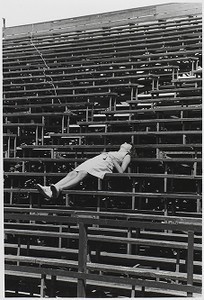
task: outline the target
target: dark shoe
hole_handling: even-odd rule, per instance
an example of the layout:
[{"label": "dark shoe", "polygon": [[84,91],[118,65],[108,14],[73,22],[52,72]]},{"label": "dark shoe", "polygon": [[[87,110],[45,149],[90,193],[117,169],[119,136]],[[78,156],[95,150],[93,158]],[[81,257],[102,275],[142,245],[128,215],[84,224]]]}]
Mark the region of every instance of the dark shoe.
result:
[{"label": "dark shoe", "polygon": [[60,194],[60,190],[53,184],[49,187],[51,188],[52,196],[55,200],[56,199],[58,198]]}]

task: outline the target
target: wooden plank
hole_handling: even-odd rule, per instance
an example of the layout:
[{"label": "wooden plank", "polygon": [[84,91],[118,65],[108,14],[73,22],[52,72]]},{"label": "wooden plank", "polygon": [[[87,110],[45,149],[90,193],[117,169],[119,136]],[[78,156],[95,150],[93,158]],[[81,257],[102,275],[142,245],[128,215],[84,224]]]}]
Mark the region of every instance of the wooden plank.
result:
[{"label": "wooden plank", "polygon": [[[128,100],[127,103],[132,104],[144,103],[161,102],[165,102],[184,101],[192,101],[194,100],[199,101],[203,98],[200,96],[190,96],[185,97],[167,97],[161,98],[163,97],[154,98],[144,99],[146,98],[135,100]],[[139,94],[138,97],[139,99]]]},{"label": "wooden plank", "polygon": [[[88,98],[90,97],[94,97],[98,96],[98,97],[102,96],[103,97],[103,101],[106,96],[117,96],[117,93],[105,92],[106,91],[102,92],[85,93],[77,94],[69,94],[51,95],[46,95],[40,96],[41,99],[51,99],[58,98],[56,99],[67,98],[73,98],[84,97]],[[39,96],[24,96],[22,97],[16,97],[4,98],[3,101],[15,101],[26,100],[28,101],[33,100],[37,100],[39,99]],[[101,98],[98,98],[97,101],[101,100]]]},{"label": "wooden plank", "polygon": [[16,127],[16,129],[19,127],[36,127],[40,126],[42,127],[46,126],[42,123],[3,123],[3,127],[6,127],[4,128],[9,127],[7,128],[12,127]]},{"label": "wooden plank", "polygon": [[113,136],[133,136],[135,135],[140,136],[138,135],[145,136],[159,136],[166,135],[164,136],[175,135],[201,135],[203,131],[199,130],[181,130],[179,131],[139,131],[119,132],[99,132],[79,133],[50,133],[50,137],[56,137],[71,138],[72,136],[85,137],[91,137],[98,136],[96,137]]},{"label": "wooden plank", "polygon": [[[118,258],[119,261],[124,260],[128,262],[124,265],[129,265],[129,261],[133,263],[137,261],[143,265],[150,265],[154,266],[159,264],[167,266],[167,264],[172,265],[174,266],[176,262],[176,258],[157,257],[151,256],[138,255],[128,254],[113,253],[103,252],[104,251],[100,252],[101,258],[102,256],[104,260],[109,259],[110,259],[110,263],[113,259]],[[78,249],[57,248],[55,247],[42,246],[30,245],[30,250],[35,252],[37,251],[40,253],[52,253],[56,254],[57,253],[74,255],[74,254],[78,255]],[[5,243],[5,249],[15,249],[16,252],[17,245],[15,244]],[[195,261],[194,259],[194,266],[202,267],[202,262],[200,261]],[[179,264],[185,266],[186,262],[186,261],[181,259]],[[27,249],[27,245],[21,245],[21,246],[22,251]],[[91,251],[91,255],[94,257],[96,254],[95,250]],[[7,260],[7,257],[10,258],[10,255],[6,254],[5,257]],[[71,263],[71,261],[68,262],[68,257],[66,260],[66,264]],[[11,260],[13,256],[14,255],[11,255]],[[19,260],[22,257],[18,257]],[[49,259],[47,261],[49,264]],[[52,262],[54,262],[53,259]]]},{"label": "wooden plank", "polygon": [[[170,61],[176,61],[174,58],[177,54],[177,61],[181,61],[185,61],[182,55],[183,51],[179,51],[181,43],[188,44],[188,48],[185,52],[186,61],[194,62],[198,61],[197,57],[193,58],[196,53],[192,46],[197,47],[198,55],[201,49],[199,44],[201,41],[200,35],[202,34],[200,26],[196,29],[201,32],[194,33],[191,29],[191,32],[187,31],[183,35],[183,39],[180,39],[176,45],[174,40],[179,38],[175,31],[175,36],[169,36],[166,32],[164,38],[166,46],[161,50],[159,39],[159,34],[154,35],[152,43],[144,42],[144,37],[142,36],[138,42],[142,47],[147,47],[150,53],[149,54],[138,46],[138,44],[134,42],[134,38],[130,37],[133,40],[131,45],[123,40],[122,38],[119,44],[120,38],[118,38],[118,42],[114,48],[118,50],[114,55],[112,42],[101,42],[101,52],[99,52],[100,45],[96,44],[96,46],[91,44],[86,46],[86,41],[80,50],[79,46],[69,48],[69,43],[58,42],[57,44],[46,46],[39,46],[44,53],[45,56],[53,68],[55,68],[53,62],[55,61],[51,50],[53,50],[59,61],[64,60],[80,64],[80,60],[82,60],[82,49],[92,62],[99,61],[99,56],[104,63],[106,57],[108,62],[127,61],[128,50],[133,62],[137,60],[139,61],[139,55],[150,60],[150,59],[159,58],[158,51],[166,60],[174,50],[174,55],[170,57]],[[23,49],[14,52],[16,57],[20,60],[25,56],[29,55],[29,62],[37,65],[40,59],[33,54],[33,49],[28,48],[22,53]],[[16,64],[12,58],[14,55],[12,52],[8,52],[10,59],[4,59],[4,66],[11,66]],[[157,52],[151,55],[153,48]],[[84,64],[91,63],[87,61],[84,61]],[[21,65],[25,65],[23,59]],[[168,51],[165,56],[164,50]],[[66,54],[70,56],[66,58]],[[190,39],[189,35],[192,36]],[[191,55],[191,58],[188,56]]]},{"label": "wooden plank", "polygon": [[160,5],[156,6],[156,11],[157,19],[165,19],[184,16],[200,15],[200,14],[202,10],[202,4],[198,2],[194,3],[172,3],[164,5],[165,6]]},{"label": "wooden plank", "polygon": [[77,278],[91,280],[95,280],[104,282],[112,282],[117,283],[119,287],[121,283],[122,284],[126,284],[144,286],[151,287],[155,287],[161,289],[168,289],[180,291],[190,292],[201,293],[201,289],[200,287],[192,286],[194,287],[188,286],[180,285],[172,283],[173,284],[169,284],[162,282],[152,281],[144,281],[144,280],[121,277],[111,276],[102,275],[90,274],[84,274],[71,271],[60,270],[56,269],[55,270],[48,268],[44,268],[26,267],[10,265],[6,265],[6,270],[18,271],[22,272],[42,274],[53,275],[67,277]]},{"label": "wooden plank", "polygon": [[[176,199],[174,198],[183,199],[195,200],[203,198],[201,197],[203,196],[194,193],[190,194],[191,193],[158,193],[136,192],[134,193],[130,192],[126,192],[106,191],[99,191],[79,190],[63,190],[62,193],[63,194],[81,195],[100,196],[124,197],[131,197],[133,196],[145,198],[155,198],[162,199],[160,198],[171,199]],[[25,192],[32,193],[38,193],[37,189],[9,188],[8,190],[6,187],[5,192],[16,192],[21,193]]]},{"label": "wooden plank", "polygon": [[200,110],[202,107],[202,105],[198,104],[199,105],[183,106],[165,106],[152,108],[142,109],[135,109],[119,110],[105,111],[105,110],[100,113],[107,115],[121,114],[125,114],[130,113],[128,114],[138,113],[142,114],[143,113],[147,113],[151,112],[151,113],[163,111],[165,112],[180,111],[196,110]]},{"label": "wooden plank", "polygon": [[[193,268],[194,252],[194,233],[193,231],[189,231],[188,234],[188,248],[187,265],[187,284],[189,285],[193,285]],[[190,296],[194,295],[191,293],[186,294],[189,296]]]},{"label": "wooden plank", "polygon": [[[189,180],[201,180],[203,176],[199,175],[192,175],[172,174],[167,174],[147,173],[108,173],[104,176],[107,178],[123,178],[125,177],[129,179],[138,178],[145,178],[149,179],[154,178],[161,178],[159,179],[168,178],[174,179]],[[67,175],[67,173],[48,173],[48,174],[36,172],[5,172],[4,175],[7,176],[22,176],[31,177],[33,176],[40,177],[44,176],[49,177],[58,176],[62,177]],[[29,161],[29,159],[29,158],[21,158],[17,160],[24,161]],[[40,158],[31,158],[30,160],[33,161],[38,161],[39,163]],[[53,161],[53,159],[46,159],[45,157],[44,161]],[[60,160],[59,161],[64,161],[64,159]],[[12,161],[16,161],[15,158]],[[8,160],[12,160],[7,158],[7,162]],[[194,160],[197,161],[197,159]]]},{"label": "wooden plank", "polygon": [[[23,214],[11,213],[6,213],[5,219],[9,219],[13,220],[17,219],[22,220],[30,220],[41,221],[54,222],[54,221],[63,223],[68,224],[75,224],[79,221],[87,225],[93,224],[97,225],[121,227],[136,228],[150,228],[157,230],[163,230],[168,229],[179,231],[177,230],[184,231],[193,230],[199,232],[201,231],[201,226],[198,222],[186,224],[187,223],[174,222],[170,224],[165,222],[161,222],[153,224],[151,220],[149,221],[145,219],[145,221],[137,220],[120,220],[120,221],[101,219],[95,219],[93,215],[91,220],[85,216],[66,216],[34,215],[30,214],[29,216]],[[78,234],[72,233],[56,232],[38,231],[41,236],[47,235],[48,236],[70,238],[78,238]],[[11,233],[19,235],[25,234],[26,235],[35,235],[37,231],[31,230],[21,230],[21,231],[13,229],[5,229],[5,233]],[[134,239],[127,239],[122,242],[128,241],[126,242],[131,241],[131,243],[134,243]],[[93,235],[90,236],[93,238]],[[145,239],[142,240],[145,241]]]},{"label": "wooden plank", "polygon": [[[85,90],[90,90],[94,89],[99,90],[110,88],[115,88],[115,89],[123,87],[124,89],[127,88],[140,87],[142,86],[134,83],[116,83],[114,84],[96,85],[92,85],[76,86],[72,87],[74,86],[68,87],[70,86],[62,87],[58,87],[57,90],[60,91],[67,91],[72,90],[70,91]],[[47,90],[47,88],[36,88],[38,89],[28,90],[13,90],[5,91],[5,95],[14,93],[17,94],[23,94],[25,95],[27,93],[46,92]],[[108,91],[105,92],[108,93]],[[72,96],[74,95],[72,94],[71,94]]]},{"label": "wooden plank", "polygon": [[[131,275],[140,276],[148,278],[162,278],[167,280],[170,279],[176,280],[177,279],[184,281],[187,281],[187,274],[180,272],[174,272],[162,270],[157,271],[153,269],[137,268],[128,267],[124,266],[117,266],[109,264],[91,263],[88,262],[86,267],[90,270],[94,270],[100,271],[100,270],[107,273],[111,272]],[[29,257],[21,256],[23,257],[12,255],[5,255],[5,261],[12,261],[29,262],[35,264],[43,264],[51,266],[51,265],[56,266],[60,266],[69,267],[78,267],[77,261],[69,261],[61,259],[53,259],[41,258]],[[198,283],[202,283],[202,275],[194,275],[193,281]],[[79,273],[86,273],[86,270],[82,271],[81,272],[79,267]],[[78,296],[84,295],[84,292]]]},{"label": "wooden plank", "polygon": [[[112,236],[98,235],[88,234],[88,240],[93,241],[105,243],[117,243],[121,244],[122,243],[127,244],[127,243],[146,246],[155,247],[173,248],[178,249],[182,249],[187,250],[188,248],[188,243],[183,242],[159,240],[148,239],[140,238],[128,238],[124,237]],[[27,236],[51,237],[54,238],[58,237],[75,239],[79,240],[79,236],[78,234],[70,233],[64,233],[45,231],[33,230],[11,229],[5,229],[4,231],[6,235],[7,234]],[[202,251],[202,245],[200,244],[194,244],[194,249],[198,251]],[[150,225],[150,221],[149,223],[141,222],[143,223],[139,226],[142,227],[142,226],[146,227]],[[161,228],[161,224],[157,224],[159,225],[154,225],[154,227]],[[101,220],[100,221],[96,220],[100,223],[105,223],[105,222]],[[125,221],[121,221],[122,225]],[[85,223],[90,223],[90,220]],[[111,221],[108,222],[111,223]],[[174,227],[173,224],[172,227]],[[107,219],[106,222],[107,224]],[[163,223],[162,226],[163,228]]]},{"label": "wooden plank", "polygon": [[99,211],[101,212],[82,210],[75,210],[71,209],[47,208],[28,208],[8,207],[4,207],[4,211],[7,213],[8,212],[32,213],[52,214],[56,215],[60,214],[61,215],[75,216],[80,215],[85,215],[94,216],[103,217],[107,217],[115,219],[118,217],[127,219],[127,220],[131,219],[135,219],[158,220],[162,221],[160,220],[170,221],[170,223],[175,222],[178,224],[181,223],[193,223],[191,224],[197,223],[201,225],[202,221],[201,219],[197,218],[191,218],[189,217],[187,218],[179,216],[180,217],[172,216],[168,216],[151,214],[139,213],[135,214],[135,211],[134,213],[120,212],[110,212],[104,211],[106,212]]},{"label": "wooden plank", "polygon": [[[86,273],[87,271],[87,262],[88,246],[87,227],[81,222],[79,222],[79,244],[78,263],[78,272],[81,273]],[[86,280],[80,278],[78,279],[77,288],[77,297],[86,297]]]},{"label": "wooden plank", "polygon": [[[101,28],[89,31],[85,31],[67,32],[63,30],[58,34],[52,34],[51,32],[43,35],[39,34],[37,38],[37,42],[41,42],[42,40],[46,42],[50,42],[53,38],[54,40],[60,37],[64,39],[69,38],[75,39],[79,38],[83,35],[83,38],[91,36],[95,38],[101,36],[105,37],[109,36],[113,34],[117,34],[119,28],[109,27],[101,27]],[[159,22],[155,21],[151,22],[151,26],[148,22],[147,24],[143,23],[130,24],[128,23],[124,24],[122,28],[123,34],[128,32],[129,33],[140,32],[144,30],[157,30],[161,28],[161,26],[169,28],[178,28],[178,19],[161,20],[160,18]],[[202,22],[202,16],[188,16],[188,18],[185,16],[179,20],[179,25],[182,27],[190,24],[190,28]],[[12,48],[12,45],[18,46],[19,38],[15,37],[17,38],[11,39],[6,39],[6,49]],[[25,43],[31,40],[27,35],[24,39]]]},{"label": "wooden plank", "polygon": [[177,92],[175,93],[184,92],[200,92],[202,89],[202,87],[195,87],[197,88],[191,87],[192,88],[186,87],[181,88],[183,87],[179,88],[166,89],[154,90],[150,91],[151,94],[157,94],[172,93]]},{"label": "wooden plank", "polygon": [[[129,68],[130,69],[123,69],[107,70],[109,69],[104,70],[103,74],[110,74],[108,73],[114,74],[128,72],[133,72],[135,75],[135,72],[138,70]],[[179,67],[175,65],[174,66],[170,65],[166,66],[153,66],[151,67],[151,71],[158,70],[169,69],[167,70],[179,69]],[[20,74],[24,74],[26,73],[31,74],[32,72],[32,75],[36,73],[41,73],[41,78],[42,76],[44,77],[43,73],[43,69],[31,70],[28,68],[26,69],[20,70]],[[76,75],[80,76],[83,75],[91,74],[94,72],[90,71],[85,71],[87,72],[82,71],[81,72],[73,73],[69,73],[70,76]],[[12,75],[19,74],[19,70],[13,71],[15,70],[7,72],[6,70],[4,73],[5,76],[9,74],[10,76]],[[58,67],[57,70],[60,71],[67,71],[67,68],[65,67]],[[149,74],[149,67],[143,67],[138,71],[148,71]],[[101,70],[96,70],[95,69],[94,74],[101,74]],[[46,72],[48,76],[53,70],[52,69],[48,69]],[[199,52],[199,50],[195,51],[198,52]],[[62,76],[62,75],[63,74],[59,75]]]},{"label": "wooden plank", "polygon": [[[202,144],[137,144],[133,146],[136,148],[143,149],[148,148],[155,149],[155,148],[178,149],[178,148],[183,149],[188,149],[201,148],[202,146]],[[86,145],[88,144],[84,145],[39,145],[23,145],[19,148],[26,149],[39,149],[44,150],[51,149],[49,150],[56,149],[54,150],[63,149],[77,150],[86,149],[90,149],[90,145]],[[121,146],[119,145],[94,145],[94,148],[97,149],[102,149],[106,148],[107,149],[117,149]]]}]

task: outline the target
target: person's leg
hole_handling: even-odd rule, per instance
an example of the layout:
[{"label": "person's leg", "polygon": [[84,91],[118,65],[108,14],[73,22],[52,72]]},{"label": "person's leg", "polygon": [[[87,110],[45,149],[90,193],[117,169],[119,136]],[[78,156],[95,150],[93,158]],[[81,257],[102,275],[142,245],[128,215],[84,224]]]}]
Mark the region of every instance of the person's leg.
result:
[{"label": "person's leg", "polygon": [[[51,199],[53,196],[50,186],[43,186],[39,184],[36,185],[36,186],[39,192],[43,195],[48,199]],[[72,171],[65,176],[67,177],[65,177],[56,184],[57,188],[59,185],[59,187],[65,183],[65,184],[77,176],[79,174],[75,171]]]},{"label": "person's leg", "polygon": [[56,187],[61,190],[61,186],[63,187],[65,185],[69,183],[69,181],[73,180],[78,174],[78,172],[74,171],[72,171],[68,173],[65,177],[55,184]]},{"label": "person's leg", "polygon": [[64,178],[56,184],[55,185],[53,184],[51,185],[51,189],[53,198],[58,198],[58,197],[60,193],[63,189],[68,189],[76,185],[85,178],[88,174],[86,171],[78,171],[80,172],[72,171],[77,174],[72,174],[72,176],[68,176],[69,174]]}]

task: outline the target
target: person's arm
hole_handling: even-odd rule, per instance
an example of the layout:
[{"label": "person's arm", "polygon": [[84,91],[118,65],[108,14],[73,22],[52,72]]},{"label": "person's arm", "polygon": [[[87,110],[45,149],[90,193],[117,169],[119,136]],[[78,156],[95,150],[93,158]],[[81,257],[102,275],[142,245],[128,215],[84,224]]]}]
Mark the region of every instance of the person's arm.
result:
[{"label": "person's arm", "polygon": [[131,160],[131,156],[130,155],[126,155],[123,160],[121,167],[112,155],[110,155],[111,158],[114,165],[114,166],[118,172],[119,173],[124,173],[124,172],[127,168]]}]

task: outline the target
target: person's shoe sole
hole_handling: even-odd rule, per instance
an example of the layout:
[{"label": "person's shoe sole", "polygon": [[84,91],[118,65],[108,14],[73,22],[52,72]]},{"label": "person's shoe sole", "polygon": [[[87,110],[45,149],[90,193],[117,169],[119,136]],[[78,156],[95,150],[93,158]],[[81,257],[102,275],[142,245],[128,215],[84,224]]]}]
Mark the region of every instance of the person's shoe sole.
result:
[{"label": "person's shoe sole", "polygon": [[46,198],[50,200],[52,198],[48,196],[44,191],[43,187],[39,184],[37,184],[36,187],[41,194]]},{"label": "person's shoe sole", "polygon": [[53,183],[50,187],[51,189],[53,198],[56,199],[58,198],[60,193],[57,189]]}]

